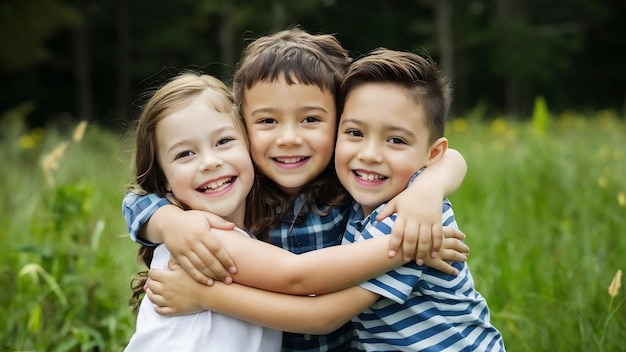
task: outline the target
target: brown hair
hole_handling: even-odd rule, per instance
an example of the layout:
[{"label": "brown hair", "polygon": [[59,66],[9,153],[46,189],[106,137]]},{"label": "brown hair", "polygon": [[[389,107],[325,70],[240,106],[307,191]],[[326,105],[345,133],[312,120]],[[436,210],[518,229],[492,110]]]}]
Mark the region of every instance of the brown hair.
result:
[{"label": "brown hair", "polygon": [[445,125],[450,109],[452,98],[452,92],[450,80],[441,73],[436,63],[429,57],[409,52],[396,51],[384,48],[378,48],[356,60],[350,65],[341,85],[339,94],[340,114],[342,111],[346,96],[358,86],[369,83],[390,83],[406,88],[417,104],[421,106],[425,114],[427,127],[429,131],[430,144],[444,135]]},{"label": "brown hair", "polygon": [[[230,89],[220,80],[211,76],[189,71],[187,71],[172,78],[163,85],[152,92],[150,98],[143,107],[135,129],[134,164],[134,176],[129,190],[141,194],[154,193],[161,197],[165,197],[172,203],[183,208],[187,208],[175,199],[166,189],[166,179],[157,159],[158,152],[157,148],[156,127],[161,120],[170,114],[185,106],[192,100],[205,93],[207,101],[217,112],[232,112],[234,121],[235,127],[242,135],[247,144],[247,135],[244,124],[238,113],[234,98]],[[136,310],[144,293],[143,287],[147,278],[147,271],[136,273],[131,282],[133,294],[129,302],[130,306]],[[138,261],[144,263],[149,269],[155,248],[142,245],[138,254]]]},{"label": "brown hair", "polygon": [[[233,81],[233,91],[240,105],[240,112],[246,103],[244,91],[259,82],[273,82],[283,77],[289,85],[297,83],[318,86],[322,91],[329,92],[335,99],[347,65],[351,62],[348,53],[334,36],[327,34],[314,35],[297,28],[291,28],[267,36],[261,37],[250,43],[244,52],[236,70]],[[250,196],[247,214],[250,226],[250,232],[262,238],[267,236],[269,229],[275,226],[293,207],[296,197],[287,194],[274,182],[257,171],[256,178]],[[347,198],[347,194],[339,182],[334,169],[334,163],[332,159],[325,170],[300,191],[305,197],[304,202],[305,206],[301,210],[300,215],[307,211],[313,211],[322,215],[327,214],[329,208],[344,203]]]}]

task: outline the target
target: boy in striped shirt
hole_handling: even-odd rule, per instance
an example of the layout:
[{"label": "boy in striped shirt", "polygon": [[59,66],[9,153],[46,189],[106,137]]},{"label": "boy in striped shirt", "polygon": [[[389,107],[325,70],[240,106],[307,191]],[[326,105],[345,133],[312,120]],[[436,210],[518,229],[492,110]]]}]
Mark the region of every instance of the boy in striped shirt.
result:
[{"label": "boy in striped shirt", "polygon": [[[392,198],[406,188],[424,168],[437,161],[446,152],[448,141],[443,137],[445,124],[451,102],[451,85],[430,59],[412,53],[378,49],[353,63],[343,81],[340,92],[342,111],[337,140],[335,161],[337,173],[341,182],[355,200],[343,242],[350,243],[389,235],[395,221],[395,214],[380,222],[375,220],[379,210]],[[364,349],[379,351],[395,350],[424,351],[504,351],[504,346],[500,333],[490,324],[488,307],[485,299],[475,290],[473,280],[466,263],[458,261],[452,265],[460,271],[457,276],[448,275],[428,267],[413,262],[359,285],[372,295],[372,304],[352,320]],[[443,226],[456,226],[450,201],[443,199]]]},{"label": "boy in striped shirt", "polygon": [[[198,297],[200,308],[224,313],[268,327],[289,331],[322,334],[332,331],[351,319],[359,337],[359,349],[370,351],[505,351],[501,333],[490,323],[489,310],[485,299],[475,290],[473,279],[465,262],[453,262],[459,275],[449,275],[424,265],[409,262],[403,266],[362,284],[344,290],[317,296],[293,296],[260,290],[235,283],[228,285],[217,283],[211,288],[202,287],[203,293],[193,294],[199,289],[189,289],[190,296]],[[427,167],[438,161],[447,150],[448,142],[443,133],[451,102],[451,85],[432,60],[412,53],[378,49],[352,63],[342,82],[339,94],[340,118],[335,155],[336,172],[342,184],[354,199],[343,241],[344,245],[383,236],[389,236],[396,220],[396,214],[377,222],[376,216],[389,200],[401,192]],[[456,226],[450,202],[441,195],[443,202],[443,226]],[[166,305],[155,296],[155,304]]]}]

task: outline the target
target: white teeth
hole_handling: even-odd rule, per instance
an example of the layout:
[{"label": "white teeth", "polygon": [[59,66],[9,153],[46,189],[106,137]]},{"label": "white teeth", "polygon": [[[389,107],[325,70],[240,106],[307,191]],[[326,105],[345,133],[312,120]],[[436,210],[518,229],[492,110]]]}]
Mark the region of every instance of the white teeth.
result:
[{"label": "white teeth", "polygon": [[387,177],[378,174],[366,173],[359,171],[354,171],[357,176],[357,177],[368,182],[379,181],[386,179]]},{"label": "white teeth", "polygon": [[214,191],[218,189],[223,187],[225,184],[229,184],[232,182],[233,178],[231,177],[229,178],[221,179],[217,181],[213,182],[210,183],[204,186],[199,188],[200,191]]},{"label": "white teeth", "polygon": [[293,164],[301,161],[305,159],[305,157],[290,157],[286,158],[274,158],[275,160],[285,164]]}]

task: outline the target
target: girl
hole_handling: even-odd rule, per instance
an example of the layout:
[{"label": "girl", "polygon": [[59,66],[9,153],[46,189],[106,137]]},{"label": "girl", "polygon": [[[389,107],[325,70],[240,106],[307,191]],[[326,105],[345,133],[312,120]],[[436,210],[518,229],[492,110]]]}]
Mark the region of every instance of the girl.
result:
[{"label": "girl", "polygon": [[[350,60],[346,51],[332,35],[312,35],[299,29],[290,29],[255,40],[247,47],[234,77],[234,92],[240,105],[250,140],[252,158],[258,171],[248,213],[252,233],[294,253],[303,253],[340,244],[346,227],[351,199],[339,183],[334,170],[333,154],[337,125],[335,94]],[[207,218],[198,212],[184,212],[154,195],[146,196],[149,201],[129,193],[124,202],[124,211],[132,236],[138,239],[142,237],[153,243],[164,243],[181,266],[200,282],[206,282],[214,270],[219,278],[231,283],[235,272],[246,275],[238,262],[236,272],[232,260],[224,259],[225,253],[232,255],[213,235],[207,236]],[[426,171],[415,184],[396,198],[380,216],[385,217],[397,208],[398,218],[390,244],[393,256],[401,241],[405,257],[414,258],[417,249],[417,261],[420,265],[430,252],[436,253],[441,244],[442,233],[440,204],[443,197],[456,189],[464,177],[466,165],[460,154],[451,151]],[[354,333],[350,323],[330,334],[314,336],[298,334],[285,334],[284,351],[343,349],[349,348]],[[216,257],[230,269],[230,274],[222,270]],[[400,235],[407,232],[403,242]]]},{"label": "girl", "polygon": [[[175,78],[156,91],[144,107],[136,129],[135,176],[138,191],[154,193],[169,198],[171,203],[186,209],[202,210],[216,214],[236,225],[236,231],[214,231],[216,236],[239,262],[242,269],[237,279],[250,285],[286,293],[303,294],[329,292],[352,285],[402,264],[400,258],[389,258],[386,253],[387,239],[372,245],[337,247],[298,256],[266,243],[254,240],[241,229],[245,227],[246,198],[254,180],[254,170],[250,159],[245,130],[237,115],[233,97],[224,84],[210,76],[187,73]],[[233,351],[276,351],[281,349],[282,333],[210,311],[170,318],[159,316],[148,298],[144,297],[139,308],[136,331],[125,350],[199,350],[208,346],[216,350]],[[165,268],[171,255],[163,244],[156,247],[142,247],[141,257],[150,268]],[[442,259],[464,260],[465,245],[459,240],[445,241],[456,249],[445,250]],[[138,284],[134,299],[145,283],[145,279]],[[371,265],[356,265],[367,258]],[[328,279],[331,273],[338,273],[337,278]],[[269,274],[267,267],[276,268]]]},{"label": "girl", "polygon": [[[270,327],[292,331],[306,330],[325,333],[352,319],[364,351],[488,351],[501,352],[505,350],[500,333],[490,322],[490,313],[486,301],[475,288],[469,269],[465,263],[453,263],[461,272],[456,276],[447,275],[428,267],[409,263],[377,278],[342,291],[311,297],[299,297],[258,290],[236,284],[207,287],[189,279],[183,270],[163,271],[152,274],[149,296],[160,312],[182,314],[189,307],[211,308]],[[433,61],[413,53],[379,49],[363,57],[351,65],[341,87],[340,97],[344,104],[336,150],[336,166],[339,179],[355,200],[344,242],[348,246],[387,237],[394,225],[395,215],[380,222],[373,219],[386,202],[406,188],[420,173],[439,159],[445,152],[448,142],[443,133],[450,104],[450,85]],[[451,204],[444,198],[442,210],[446,225],[457,227]],[[168,284],[173,275],[180,275],[175,285]]]}]

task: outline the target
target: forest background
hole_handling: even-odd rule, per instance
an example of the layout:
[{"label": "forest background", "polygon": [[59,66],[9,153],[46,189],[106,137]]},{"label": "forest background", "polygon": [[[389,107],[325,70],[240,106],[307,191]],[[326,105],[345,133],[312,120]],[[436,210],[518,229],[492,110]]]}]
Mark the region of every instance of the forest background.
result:
[{"label": "forest background", "polygon": [[111,128],[125,128],[127,121],[134,119],[132,107],[140,93],[176,70],[186,67],[198,67],[228,82],[241,51],[251,39],[296,24],[311,32],[334,33],[353,57],[379,46],[403,50],[426,50],[455,81],[455,113],[461,116],[480,106],[489,118],[504,114],[510,117],[527,118],[537,95],[543,95],[553,111],[614,109],[622,112],[625,107],[626,66],[626,22],[620,18],[626,11],[626,3],[618,0],[502,0],[498,1],[338,0],[247,0],[113,1],[91,0],[10,0],[0,3],[0,79],[6,88],[0,98],[0,112],[28,101],[32,104],[28,123],[41,125],[51,121],[76,118],[94,121]]},{"label": "forest background", "polygon": [[137,246],[130,241],[119,208],[129,176],[130,141],[128,135],[146,91],[184,68],[197,68],[229,82],[241,50],[252,39],[296,24],[313,33],[334,33],[354,58],[376,47],[427,51],[454,80],[455,98],[452,116],[446,132],[453,147],[464,155],[470,168],[462,186],[452,197],[456,215],[472,252],[469,262],[477,287],[489,302],[493,323],[502,332],[509,351],[625,351],[626,309],[620,283],[626,249],[626,105],[626,20],[626,2],[615,0],[493,0],[489,1],[349,0],[254,1],[204,0],[155,1],[141,0],[7,0],[0,2],[0,124],[0,147],[5,165],[0,175],[4,201],[0,203],[0,244],[7,255],[0,256],[0,317],[0,351],[121,351],[134,330],[134,315],[127,306],[130,276],[142,268],[135,261]]}]

